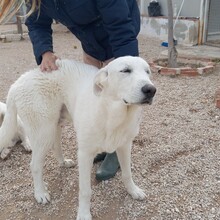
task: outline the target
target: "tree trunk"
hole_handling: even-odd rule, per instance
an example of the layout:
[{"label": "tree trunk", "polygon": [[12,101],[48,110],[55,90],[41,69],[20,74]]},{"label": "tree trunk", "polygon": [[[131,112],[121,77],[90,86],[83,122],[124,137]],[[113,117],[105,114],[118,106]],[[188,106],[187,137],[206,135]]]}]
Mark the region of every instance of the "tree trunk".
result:
[{"label": "tree trunk", "polygon": [[178,53],[174,44],[173,29],[173,9],[172,0],[167,0],[168,12],[168,67],[175,68],[178,66],[177,63],[177,57]]}]

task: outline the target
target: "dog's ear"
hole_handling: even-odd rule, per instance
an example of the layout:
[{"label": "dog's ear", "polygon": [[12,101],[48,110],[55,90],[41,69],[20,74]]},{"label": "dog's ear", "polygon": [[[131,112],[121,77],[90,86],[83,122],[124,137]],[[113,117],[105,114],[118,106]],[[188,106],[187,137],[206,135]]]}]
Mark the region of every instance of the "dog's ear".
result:
[{"label": "dog's ear", "polygon": [[107,68],[107,66],[103,68],[99,71],[94,79],[94,84],[93,91],[94,89],[94,94],[98,96],[100,95],[107,82],[108,73]]}]

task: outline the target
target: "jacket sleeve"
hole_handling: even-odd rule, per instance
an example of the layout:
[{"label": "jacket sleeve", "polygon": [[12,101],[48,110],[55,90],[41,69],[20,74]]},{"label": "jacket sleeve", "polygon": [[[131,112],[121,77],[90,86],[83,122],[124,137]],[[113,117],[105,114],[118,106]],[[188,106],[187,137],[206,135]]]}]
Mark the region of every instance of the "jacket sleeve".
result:
[{"label": "jacket sleeve", "polygon": [[51,25],[53,20],[44,13],[41,10],[39,14],[38,11],[36,11],[33,13],[27,18],[25,23],[28,28],[29,34],[33,47],[35,58],[38,65],[40,65],[40,64],[42,60],[42,54],[47,51],[53,51],[52,34],[52,30]]},{"label": "jacket sleeve", "polygon": [[[140,15],[136,0],[132,1],[122,0],[97,0],[97,6],[102,18],[104,26],[109,35],[110,42],[113,52],[115,58],[122,56],[129,55],[134,56],[138,56],[138,46],[137,35],[139,31],[140,27]],[[132,4],[133,5],[128,5],[128,2]]]}]

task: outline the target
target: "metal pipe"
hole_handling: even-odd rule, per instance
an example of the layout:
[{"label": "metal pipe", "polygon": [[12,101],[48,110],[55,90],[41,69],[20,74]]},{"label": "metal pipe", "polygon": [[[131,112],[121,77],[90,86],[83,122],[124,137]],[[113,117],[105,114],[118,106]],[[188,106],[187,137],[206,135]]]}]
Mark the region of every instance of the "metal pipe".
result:
[{"label": "metal pipe", "polygon": [[202,45],[200,44],[205,43],[203,42],[203,38],[204,22],[204,14],[205,0],[201,0],[200,6],[200,10],[199,25],[198,40],[198,45]]},{"label": "metal pipe", "polygon": [[176,24],[180,14],[182,10],[183,5],[185,1],[186,0],[182,0],[182,2],[179,10],[175,20],[174,27],[173,28],[175,29]]},{"label": "metal pipe", "polygon": [[205,0],[204,13],[204,20],[203,35],[202,40],[204,44],[207,40],[208,36],[208,21],[210,6],[210,0]]}]

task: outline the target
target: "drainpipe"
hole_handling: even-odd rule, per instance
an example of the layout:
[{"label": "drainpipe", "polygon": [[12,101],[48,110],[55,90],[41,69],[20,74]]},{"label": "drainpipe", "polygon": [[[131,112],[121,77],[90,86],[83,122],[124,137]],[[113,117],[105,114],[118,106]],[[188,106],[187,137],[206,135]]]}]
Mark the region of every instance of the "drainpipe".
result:
[{"label": "drainpipe", "polygon": [[199,26],[198,41],[198,45],[200,45],[204,43],[203,39],[204,27],[204,19],[205,15],[204,17],[205,11],[205,0],[201,0],[200,7],[200,11]]},{"label": "drainpipe", "polygon": [[182,0],[182,2],[176,17],[175,22],[173,28],[174,30],[177,23],[179,17],[183,7],[185,0]]},{"label": "drainpipe", "polygon": [[140,0],[140,11],[141,15],[146,15],[145,8],[145,4],[144,0]]},{"label": "drainpipe", "polygon": [[202,39],[204,44],[207,40],[208,34],[208,21],[210,6],[210,1],[212,0],[205,0],[204,13],[204,23],[203,34],[203,38]]}]

